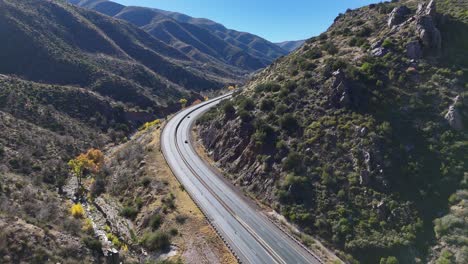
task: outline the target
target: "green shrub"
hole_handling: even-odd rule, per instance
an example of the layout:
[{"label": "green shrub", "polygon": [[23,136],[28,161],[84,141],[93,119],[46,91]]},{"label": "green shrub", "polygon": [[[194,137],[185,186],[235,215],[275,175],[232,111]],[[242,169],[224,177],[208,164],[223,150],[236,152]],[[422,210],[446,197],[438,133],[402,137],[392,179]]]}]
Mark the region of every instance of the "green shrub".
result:
[{"label": "green shrub", "polygon": [[236,111],[234,107],[234,104],[230,101],[226,101],[222,107],[223,110],[227,118],[228,117],[233,117],[235,115]]},{"label": "green shrub", "polygon": [[280,90],[281,86],[279,84],[271,83],[263,83],[265,84],[260,84],[255,87],[255,90],[257,93],[262,92],[275,92]]},{"label": "green shrub", "polygon": [[257,147],[261,147],[269,145],[274,146],[276,145],[276,134],[274,128],[267,124],[256,124],[257,128],[255,133],[254,133],[252,137]]},{"label": "green shrub", "polygon": [[317,59],[321,57],[322,57],[322,52],[320,50],[314,49],[312,49],[308,51],[304,54],[305,59],[306,58],[311,59]]},{"label": "green shrub", "polygon": [[388,39],[385,39],[382,44],[382,47],[387,48],[391,48],[393,47],[393,43],[392,40]]},{"label": "green shrub", "polygon": [[149,225],[153,231],[159,229],[162,223],[162,218],[160,214],[156,213],[150,218]]},{"label": "green shrub", "polygon": [[172,236],[176,236],[179,232],[176,228],[171,228],[169,232],[171,235]]},{"label": "green shrub", "polygon": [[250,98],[248,98],[244,96],[239,96],[237,99],[237,103],[239,107],[240,108],[247,111],[250,111],[255,109],[255,105],[254,101]]},{"label": "green shrub", "polygon": [[150,177],[144,177],[143,179],[142,177],[141,184],[142,186],[147,187],[151,184],[152,181]]},{"label": "green shrub", "polygon": [[334,55],[338,53],[339,50],[338,49],[332,42],[328,42],[323,45],[322,49],[329,53],[330,55]]},{"label": "green shrub", "polygon": [[288,171],[300,171],[300,170],[302,167],[303,159],[302,155],[296,152],[290,152],[286,158],[283,162],[283,170]]},{"label": "green shrub", "polygon": [[275,102],[273,100],[269,99],[263,99],[260,104],[260,109],[263,111],[270,111],[274,109],[275,107]]},{"label": "green shrub", "polygon": [[239,116],[242,121],[242,122],[247,123],[248,123],[254,119],[254,118],[251,113],[243,109],[241,111],[240,109],[238,116],[239,114]]},{"label": "green shrub", "polygon": [[399,262],[397,258],[393,256],[392,256],[385,258],[381,258],[380,263],[381,264],[398,264]]},{"label": "green shrub", "polygon": [[356,34],[358,37],[368,37],[372,32],[372,31],[369,27],[365,26],[359,30]]},{"label": "green shrub", "polygon": [[170,245],[170,237],[166,233],[159,231],[147,233],[143,236],[142,240],[142,244],[147,248],[150,250],[154,251],[158,251],[162,250],[165,251],[169,249]]},{"label": "green shrub", "polygon": [[290,113],[285,113],[280,119],[280,125],[282,128],[290,133],[296,132],[299,128],[299,123],[294,115]]},{"label": "green shrub", "polygon": [[93,251],[100,252],[102,251],[102,245],[99,239],[98,239],[91,237],[87,236],[82,239],[83,244],[88,248]]},{"label": "green shrub", "polygon": [[127,206],[121,209],[123,210],[120,211],[120,215],[126,218],[133,220],[135,219],[139,211],[136,207],[131,206]]},{"label": "green shrub", "polygon": [[183,215],[179,215],[181,214],[178,215],[175,217],[175,221],[180,224],[184,224],[187,219],[187,217]]},{"label": "green shrub", "polygon": [[359,47],[366,43],[367,42],[365,38],[359,37],[352,37],[349,42],[348,44],[353,47]]}]

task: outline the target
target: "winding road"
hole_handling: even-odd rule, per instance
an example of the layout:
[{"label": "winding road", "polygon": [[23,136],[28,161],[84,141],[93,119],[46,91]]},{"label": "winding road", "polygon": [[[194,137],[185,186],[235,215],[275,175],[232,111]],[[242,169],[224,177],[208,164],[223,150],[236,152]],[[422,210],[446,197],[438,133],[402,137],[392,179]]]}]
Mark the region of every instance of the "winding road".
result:
[{"label": "winding road", "polygon": [[282,264],[303,263],[309,263],[318,264],[322,262],[268,219],[261,211],[255,208],[243,195],[236,191],[216,174],[215,170],[202,160],[194,149],[191,143],[191,131],[195,121],[198,117],[221,101],[230,98],[231,93],[188,108],[180,112],[171,119],[164,128],[161,138],[161,149],[171,169],[180,182],[233,252],[241,263],[262,263],[269,264],[278,263]]}]

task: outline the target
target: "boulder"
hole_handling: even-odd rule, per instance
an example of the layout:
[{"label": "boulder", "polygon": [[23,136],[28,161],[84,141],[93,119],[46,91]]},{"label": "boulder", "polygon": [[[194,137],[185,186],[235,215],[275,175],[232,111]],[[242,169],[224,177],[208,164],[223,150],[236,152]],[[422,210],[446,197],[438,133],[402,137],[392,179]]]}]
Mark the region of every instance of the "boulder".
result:
[{"label": "boulder", "polygon": [[384,48],[382,47],[378,47],[374,49],[371,52],[372,55],[376,57],[381,57],[387,54],[388,51]]},{"label": "boulder", "polygon": [[406,20],[406,18],[411,12],[411,11],[408,7],[404,6],[398,6],[400,7],[395,7],[392,11],[389,16],[388,22],[387,22],[389,27],[390,27],[401,24],[402,23]]},{"label": "boulder", "polygon": [[445,114],[445,118],[448,122],[451,127],[456,130],[463,130],[463,124],[462,117],[459,111],[456,106],[460,99],[460,96],[458,96],[454,99],[454,103],[450,106],[448,111],[446,115]]},{"label": "boulder", "polygon": [[422,56],[422,51],[421,44],[418,42],[420,41],[410,41],[406,46],[406,53],[408,58],[413,59],[420,59]]}]

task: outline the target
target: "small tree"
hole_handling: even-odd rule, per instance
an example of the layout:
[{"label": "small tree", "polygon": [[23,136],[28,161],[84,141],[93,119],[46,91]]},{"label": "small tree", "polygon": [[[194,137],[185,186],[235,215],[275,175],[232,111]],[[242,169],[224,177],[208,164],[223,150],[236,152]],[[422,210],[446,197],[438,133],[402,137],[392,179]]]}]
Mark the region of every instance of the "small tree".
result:
[{"label": "small tree", "polygon": [[92,173],[98,173],[101,169],[104,163],[104,156],[101,150],[95,149],[90,149],[87,153],[81,154],[76,158],[69,161],[68,164],[70,168],[73,175],[77,177],[78,185],[78,195],[81,195],[82,187],[82,178],[86,169]]},{"label": "small tree", "polygon": [[179,104],[180,103],[182,108],[185,108],[188,102],[188,100],[184,98],[183,98],[179,100]]}]

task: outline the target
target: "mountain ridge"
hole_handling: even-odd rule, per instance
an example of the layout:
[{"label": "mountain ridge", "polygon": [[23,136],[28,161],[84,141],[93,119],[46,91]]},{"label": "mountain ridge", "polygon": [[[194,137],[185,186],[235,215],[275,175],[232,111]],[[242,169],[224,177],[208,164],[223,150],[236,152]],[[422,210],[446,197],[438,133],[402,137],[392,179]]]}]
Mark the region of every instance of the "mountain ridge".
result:
[{"label": "mountain ridge", "polygon": [[276,45],[260,37],[247,33],[228,29],[222,25],[208,19],[200,18],[195,18],[179,13],[152,8],[129,6],[124,6],[113,2],[101,0],[91,0],[79,1],[75,0],[70,2],[79,6],[92,9],[105,14],[128,21],[142,28],[157,38],[163,41],[167,44],[176,47],[189,56],[202,61],[211,65],[218,66],[218,70],[227,71],[233,67],[241,72],[235,73],[239,76],[255,71],[266,66],[277,58],[286,54],[287,52]]}]

